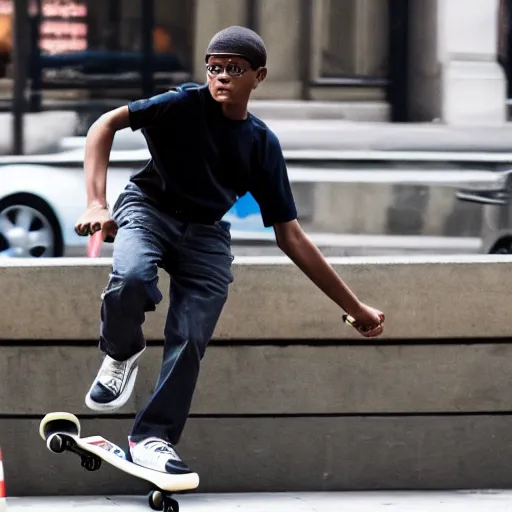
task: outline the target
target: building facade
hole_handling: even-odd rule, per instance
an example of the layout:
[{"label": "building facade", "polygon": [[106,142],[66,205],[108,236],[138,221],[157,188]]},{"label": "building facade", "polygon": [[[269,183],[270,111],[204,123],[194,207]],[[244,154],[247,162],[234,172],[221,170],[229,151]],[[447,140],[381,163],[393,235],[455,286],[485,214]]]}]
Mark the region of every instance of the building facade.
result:
[{"label": "building facade", "polygon": [[[376,120],[382,120],[383,111],[389,120],[429,122],[435,120],[452,124],[500,124],[506,121],[507,79],[504,67],[499,61],[499,29],[510,15],[503,4],[508,0],[278,0],[257,0],[253,2],[236,0],[196,0],[194,74],[198,79],[202,74],[202,55],[210,34],[228,24],[243,23],[250,19],[265,39],[269,50],[269,83],[256,93],[262,98],[333,100],[366,104]],[[511,39],[509,25],[502,29],[503,37]],[[248,3],[254,10],[253,18],[247,16]]]},{"label": "building facade", "polygon": [[[500,124],[507,120],[507,99],[509,95],[508,50],[510,43],[510,0],[136,0],[28,0],[32,8],[40,6],[38,45],[44,64],[32,66],[46,74],[47,67],[63,67],[70,53],[87,56],[89,82],[82,80],[82,94],[93,82],[94,58],[110,63],[113,55],[121,67],[107,65],[107,71],[119,74],[108,88],[101,89],[102,78],[94,84],[94,97],[127,94],[129,75],[146,73],[142,94],[158,89],[155,77],[160,76],[160,86],[165,88],[173,81],[191,80],[202,83],[205,78],[204,53],[211,35],[232,23],[249,26],[261,34],[267,45],[269,53],[267,84],[256,91],[255,99],[334,101],[354,106],[354,118],[382,121],[439,121],[454,124]],[[12,0],[0,0],[0,59],[8,60],[10,33],[5,22],[12,13]],[[43,83],[42,89],[52,88],[51,78],[41,82],[37,76],[32,83]],[[142,63],[134,64],[143,52]],[[350,108],[343,114],[351,119]],[[65,91],[65,83],[55,88]],[[178,72],[172,78],[168,71]]]}]

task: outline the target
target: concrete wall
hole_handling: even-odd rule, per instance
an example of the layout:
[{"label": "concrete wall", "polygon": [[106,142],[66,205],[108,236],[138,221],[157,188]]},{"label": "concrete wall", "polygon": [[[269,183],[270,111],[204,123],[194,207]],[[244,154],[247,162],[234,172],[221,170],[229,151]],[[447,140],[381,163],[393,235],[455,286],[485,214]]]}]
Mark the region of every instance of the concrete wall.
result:
[{"label": "concrete wall", "polygon": [[[386,311],[386,337],[372,341],[364,340],[341,322],[341,311],[289,262],[240,259],[234,266],[235,280],[222,319],[205,356],[190,418],[178,450],[201,476],[200,492],[318,490],[472,488],[509,488],[512,454],[509,381],[511,362],[509,299],[512,282],[508,257],[470,257],[462,259],[438,258],[332,259],[337,271],[364,300]],[[100,434],[124,446],[135,413],[151,393],[159,367],[166,300],[148,317],[144,326],[150,345],[143,358],[134,396],[121,411],[101,416],[85,408],[83,400],[101,360],[97,345],[99,297],[109,272],[109,260],[62,260],[42,262],[6,261],[1,267],[0,324],[0,433],[8,496],[143,493],[148,489],[143,483],[105,465],[97,473],[87,473],[72,454],[52,455],[38,436],[38,422],[47,411],[64,410],[79,414],[85,434]],[[161,288],[165,293],[169,281],[161,274]]]},{"label": "concrete wall", "polygon": [[[257,4],[256,15],[257,30],[265,41],[269,54],[268,64],[269,72],[269,80],[255,92],[255,97],[261,98],[284,99],[299,98],[301,93],[299,57],[300,49],[300,2],[293,0],[283,0],[279,2],[259,0]],[[204,63],[204,55],[209,41],[216,32],[231,25],[248,25],[248,2],[237,0],[199,0],[196,4],[194,77],[198,80],[204,81],[205,76]],[[281,38],[284,29],[288,37]]]},{"label": "concrete wall", "polygon": [[[336,270],[364,300],[387,311],[388,325],[386,339],[405,340],[452,338],[496,338],[509,336],[509,299],[512,288],[512,275],[508,258],[468,257],[455,258],[448,266],[449,257],[387,258],[338,258],[332,260]],[[233,269],[234,281],[224,312],[215,332],[215,338],[220,341],[241,340],[358,340],[354,332],[342,323],[340,309],[325,296],[286,258],[263,259],[247,257],[238,259]],[[100,295],[107,282],[110,268],[104,260],[86,261],[78,266],[75,259],[59,259],[41,263],[8,261],[2,264],[0,306],[2,313],[0,324],[1,339],[18,341],[33,340],[43,343],[51,341],[96,340],[98,335],[97,317]],[[145,326],[145,335],[150,340],[161,341],[167,305],[165,299]],[[160,277],[159,286],[165,295],[170,284],[164,272]],[[428,290],[428,294],[418,294],[416,290]],[[446,311],[450,311],[450,322],[446,321]]]}]

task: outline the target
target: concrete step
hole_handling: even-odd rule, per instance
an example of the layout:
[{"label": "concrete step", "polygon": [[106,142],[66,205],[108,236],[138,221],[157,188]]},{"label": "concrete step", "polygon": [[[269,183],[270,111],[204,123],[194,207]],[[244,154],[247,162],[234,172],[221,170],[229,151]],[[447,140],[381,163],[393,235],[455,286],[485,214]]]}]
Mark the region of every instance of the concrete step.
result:
[{"label": "concrete step", "polygon": [[257,100],[250,101],[249,107],[251,112],[262,118],[271,119],[306,120],[323,119],[370,122],[378,122],[376,123],[388,122],[390,118],[390,108],[388,103],[384,101],[306,101],[284,100]]}]

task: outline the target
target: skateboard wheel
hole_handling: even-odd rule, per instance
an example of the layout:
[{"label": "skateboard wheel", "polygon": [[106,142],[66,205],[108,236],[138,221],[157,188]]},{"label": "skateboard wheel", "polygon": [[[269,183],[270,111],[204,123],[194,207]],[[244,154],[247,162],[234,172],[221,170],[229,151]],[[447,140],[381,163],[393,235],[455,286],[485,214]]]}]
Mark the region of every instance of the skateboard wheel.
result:
[{"label": "skateboard wheel", "polygon": [[41,421],[39,431],[41,437],[46,441],[52,434],[61,432],[67,434],[80,436],[80,424],[77,417],[68,413],[48,413]]},{"label": "skateboard wheel", "polygon": [[101,465],[101,459],[100,459],[96,457],[82,457],[82,467],[83,467],[88,471],[96,471],[100,469]]},{"label": "skateboard wheel", "polygon": [[62,453],[64,452],[66,447],[65,445],[65,441],[60,435],[56,434],[48,438],[47,445],[47,446],[51,452],[56,453]]},{"label": "skateboard wheel", "polygon": [[164,508],[164,498],[163,494],[159,491],[151,491],[148,495],[148,502],[151,509],[157,511],[162,511]]},{"label": "skateboard wheel", "polygon": [[164,501],[164,512],[179,512],[179,505],[177,501],[175,499],[167,497]]}]

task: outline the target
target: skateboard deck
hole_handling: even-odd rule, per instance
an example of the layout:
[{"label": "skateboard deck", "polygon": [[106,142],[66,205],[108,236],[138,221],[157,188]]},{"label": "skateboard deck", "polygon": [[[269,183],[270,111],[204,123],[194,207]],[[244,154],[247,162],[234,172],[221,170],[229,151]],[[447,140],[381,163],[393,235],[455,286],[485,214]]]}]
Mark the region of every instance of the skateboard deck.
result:
[{"label": "skateboard deck", "polygon": [[127,460],[125,452],[118,446],[101,436],[81,437],[81,426],[77,417],[71,413],[63,412],[55,412],[47,414],[41,421],[39,432],[41,437],[46,443],[49,450],[55,453],[71,452],[81,457],[82,467],[89,471],[99,470],[103,461],[126,473],[146,481],[155,486],[148,495],[148,502],[151,509],[167,512],[179,512],[179,506],[177,501],[170,496],[174,493],[180,493],[198,488],[199,482],[199,476],[195,473],[175,475],[145,468]]}]

